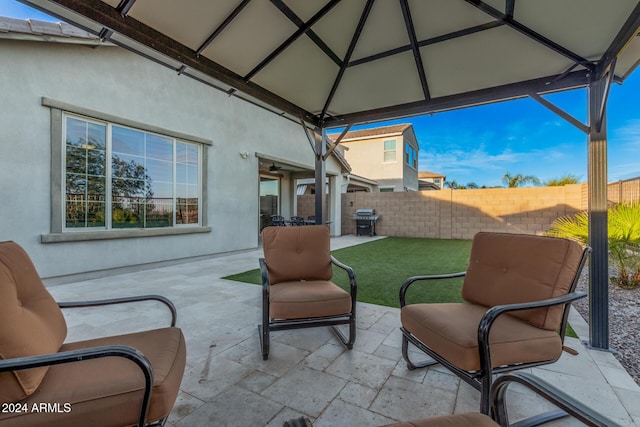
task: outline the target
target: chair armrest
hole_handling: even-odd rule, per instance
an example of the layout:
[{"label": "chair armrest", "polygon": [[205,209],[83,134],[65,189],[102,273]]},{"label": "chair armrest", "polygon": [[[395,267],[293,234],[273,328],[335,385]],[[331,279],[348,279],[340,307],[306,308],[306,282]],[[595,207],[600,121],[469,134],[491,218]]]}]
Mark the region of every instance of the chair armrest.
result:
[{"label": "chair armrest", "polygon": [[332,255],[331,256],[331,262],[338,267],[345,271],[349,277],[350,287],[353,293],[357,287],[356,277],[353,268],[339,261]]},{"label": "chair armrest", "polygon": [[145,355],[133,347],[121,345],[109,345],[42,355],[0,360],[0,372],[4,372],[18,370],[70,363],[99,358],[110,357],[120,357],[128,359],[137,364],[145,378],[145,387],[138,426],[144,426],[149,406],[153,381],[153,371],[151,363]]},{"label": "chair armrest", "polygon": [[492,413],[495,420],[502,426],[508,426],[509,423],[506,406],[506,394],[508,386],[513,383],[518,383],[528,388],[544,399],[552,403],[560,409],[589,426],[598,427],[613,427],[619,425],[597,413],[590,408],[576,400],[564,392],[531,374],[521,372],[516,373],[508,373],[497,378],[494,382],[491,391]]},{"label": "chair armrest", "polygon": [[466,272],[459,272],[455,273],[444,274],[434,275],[428,275],[414,276],[409,278],[405,280],[401,286],[399,293],[400,307],[406,306],[406,293],[409,287],[414,283],[418,281],[437,280],[448,279],[453,278],[464,277],[466,274]]},{"label": "chair armrest", "polygon": [[136,296],[101,300],[85,301],[58,302],[57,304],[61,309],[66,308],[72,308],[85,307],[100,306],[124,303],[153,300],[159,301],[168,307],[171,313],[172,318],[171,323],[172,327],[176,325],[177,313],[175,306],[170,300],[165,297],[158,295],[142,295]]},{"label": "chair armrest", "polygon": [[263,258],[259,258],[259,265],[261,273],[261,282],[264,289],[265,286],[268,290],[269,282],[269,274],[265,259]]},{"label": "chair armrest", "polygon": [[477,335],[478,337],[478,345],[480,361],[480,366],[484,369],[488,369],[491,365],[489,339],[490,331],[491,327],[497,318],[501,315],[509,312],[546,307],[563,304],[568,304],[575,300],[583,298],[587,295],[585,292],[575,292],[560,296],[543,300],[529,302],[500,305],[492,307],[484,314],[479,323]]},{"label": "chair armrest", "polygon": [[489,329],[497,317],[505,313],[517,311],[554,306],[554,305],[567,304],[579,299],[586,297],[587,293],[579,291],[581,292],[573,292],[561,296],[543,300],[521,303],[508,304],[491,307],[483,316],[479,324],[478,334],[480,338],[481,331],[486,331],[486,337],[488,337]]}]

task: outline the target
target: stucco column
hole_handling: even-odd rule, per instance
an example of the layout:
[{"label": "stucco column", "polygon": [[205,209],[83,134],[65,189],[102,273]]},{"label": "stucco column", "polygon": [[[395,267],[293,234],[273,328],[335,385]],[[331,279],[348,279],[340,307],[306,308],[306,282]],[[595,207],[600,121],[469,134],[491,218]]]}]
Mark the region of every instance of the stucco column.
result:
[{"label": "stucco column", "polygon": [[334,236],[341,236],[341,214],[342,196],[341,192],[343,179],[341,174],[329,177],[329,192],[328,215],[328,220],[331,221],[330,227],[331,235]]},{"label": "stucco column", "polygon": [[325,201],[326,163],[325,165],[324,155],[326,151],[326,129],[317,129],[314,133],[315,143],[315,151],[316,155],[315,164],[315,212],[316,224],[320,224],[324,223]]}]

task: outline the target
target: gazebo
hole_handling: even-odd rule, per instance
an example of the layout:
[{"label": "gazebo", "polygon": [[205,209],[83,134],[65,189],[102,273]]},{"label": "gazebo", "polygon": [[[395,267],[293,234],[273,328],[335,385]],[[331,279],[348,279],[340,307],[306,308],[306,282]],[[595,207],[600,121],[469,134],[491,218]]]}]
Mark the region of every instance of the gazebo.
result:
[{"label": "gazebo", "polygon": [[[640,2],[636,0],[568,0],[560,2],[549,0],[220,0],[214,2],[199,0],[19,0],[175,70],[180,75],[194,79],[301,124],[306,133],[316,160],[316,220],[321,222],[325,172],[324,161],[340,140],[326,150],[326,128],[345,128],[342,137],[352,125],[400,117],[425,114],[526,97],[534,99],[584,132],[588,142],[588,178],[591,258],[590,267],[590,346],[608,350],[607,144],[606,107],[610,84],[623,82],[640,62]],[[586,87],[588,91],[588,123],[581,122],[543,97],[547,93]]]}]

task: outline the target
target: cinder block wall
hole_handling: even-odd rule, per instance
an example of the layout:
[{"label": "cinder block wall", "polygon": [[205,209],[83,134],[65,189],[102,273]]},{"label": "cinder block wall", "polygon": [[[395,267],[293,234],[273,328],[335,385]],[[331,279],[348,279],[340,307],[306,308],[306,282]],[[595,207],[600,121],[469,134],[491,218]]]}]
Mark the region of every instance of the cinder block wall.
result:
[{"label": "cinder block wall", "polygon": [[315,215],[315,195],[301,195],[297,197],[297,215],[306,218],[311,215]]},{"label": "cinder block wall", "polygon": [[[559,187],[513,188],[458,190],[447,189],[436,191],[386,193],[374,192],[370,193],[362,192],[342,194],[342,234],[355,234],[355,221],[350,218],[358,208],[374,208],[381,219],[376,226],[378,235],[451,239],[470,239],[479,231],[491,231],[536,234],[543,234],[555,219],[561,216],[572,214],[583,209],[583,185],[578,184]],[[298,197],[298,213],[304,216],[313,214],[314,198],[307,195]]]}]

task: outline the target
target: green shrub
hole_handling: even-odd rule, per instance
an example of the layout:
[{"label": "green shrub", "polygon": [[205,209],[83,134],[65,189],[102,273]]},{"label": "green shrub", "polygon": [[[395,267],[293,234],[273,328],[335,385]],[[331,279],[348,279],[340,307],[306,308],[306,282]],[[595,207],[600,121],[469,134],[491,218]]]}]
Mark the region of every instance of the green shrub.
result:
[{"label": "green shrub", "polygon": [[[608,244],[611,264],[618,270],[617,277],[611,277],[611,281],[620,287],[631,288],[640,286],[640,202],[630,204],[620,204],[608,210]],[[547,234],[552,236],[569,238],[586,245],[588,241],[588,212],[580,212],[574,215],[558,218],[551,226]]]}]

